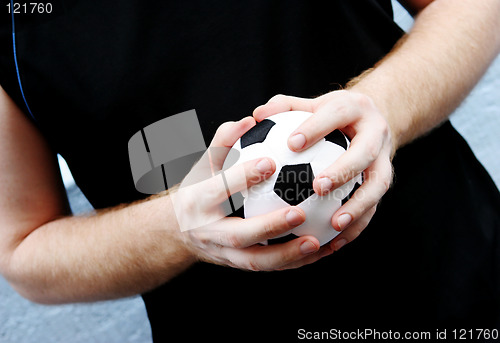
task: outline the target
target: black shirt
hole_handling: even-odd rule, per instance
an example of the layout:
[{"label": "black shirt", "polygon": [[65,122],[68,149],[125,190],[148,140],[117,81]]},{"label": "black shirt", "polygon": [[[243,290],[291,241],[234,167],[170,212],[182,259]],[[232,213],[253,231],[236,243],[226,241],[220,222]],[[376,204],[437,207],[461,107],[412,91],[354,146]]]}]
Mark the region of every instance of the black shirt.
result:
[{"label": "black shirt", "polygon": [[[103,208],[145,197],[135,190],[129,166],[127,143],[131,136],[145,126],[165,117],[191,109],[196,109],[207,145],[220,123],[250,115],[254,108],[279,93],[303,97],[313,97],[339,88],[383,57],[403,34],[393,21],[390,0],[327,1],[216,1],[66,1],[56,0],[51,14],[25,15],[16,13],[16,50],[24,94],[38,125],[55,152],[65,157],[77,183],[94,207]],[[173,280],[143,296],[156,340],[205,337],[236,341],[240,338],[287,341],[296,340],[299,328],[309,331],[351,328],[498,327],[500,323],[499,262],[500,197],[495,186],[466,144],[448,122],[427,136],[400,150],[394,161],[396,181],[381,203],[373,220],[360,237],[337,253],[312,265],[286,272],[254,273],[200,263]],[[2,12],[0,31],[0,83],[21,109],[27,112],[20,90],[13,58],[11,17]]]}]

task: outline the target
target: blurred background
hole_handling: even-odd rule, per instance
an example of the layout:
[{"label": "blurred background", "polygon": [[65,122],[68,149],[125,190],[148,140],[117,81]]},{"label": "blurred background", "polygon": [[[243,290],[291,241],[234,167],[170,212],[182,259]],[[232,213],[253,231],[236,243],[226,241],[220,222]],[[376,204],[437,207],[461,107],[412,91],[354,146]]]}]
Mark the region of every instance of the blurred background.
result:
[{"label": "blurred background", "polygon": [[[88,304],[76,304],[56,306],[46,306],[34,304],[22,298],[13,291],[5,280],[0,275],[0,342],[5,343],[84,342],[151,342],[151,332],[142,300],[138,297]],[[500,131],[500,56],[472,93],[452,117],[452,123],[468,142],[479,159],[490,173],[500,189],[500,139],[498,135]],[[73,181],[71,174],[64,160],[60,158],[61,170],[73,212],[80,213],[93,209]],[[396,20],[403,29],[408,30],[412,24],[412,19],[397,2],[393,1]]]}]

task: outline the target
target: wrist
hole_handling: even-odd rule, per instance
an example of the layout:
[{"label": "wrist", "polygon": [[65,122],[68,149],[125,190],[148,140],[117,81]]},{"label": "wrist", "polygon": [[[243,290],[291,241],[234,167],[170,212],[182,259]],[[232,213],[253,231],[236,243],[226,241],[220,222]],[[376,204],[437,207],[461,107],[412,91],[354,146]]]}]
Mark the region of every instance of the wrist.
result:
[{"label": "wrist", "polygon": [[395,156],[396,152],[400,146],[401,138],[401,130],[400,132],[399,127],[397,124],[397,119],[392,118],[387,111],[383,110],[379,110],[381,111],[381,115],[386,119],[388,125],[389,131],[389,143],[391,147],[390,157],[391,161]]},{"label": "wrist", "polygon": [[375,107],[377,111],[385,120],[387,124],[388,132],[387,136],[388,142],[391,148],[390,155],[391,161],[394,156],[397,150],[400,146],[401,138],[402,140],[401,122],[398,118],[398,116],[394,115],[390,107],[388,102],[376,92],[370,90],[370,88],[364,86],[363,82],[359,82],[361,83],[351,84],[348,88],[349,91],[361,94],[369,98]]},{"label": "wrist", "polygon": [[171,192],[167,192],[153,201],[158,202],[157,211],[160,215],[159,222],[161,223],[160,227],[167,233],[165,245],[166,255],[172,256],[172,250],[176,256],[175,260],[181,265],[185,265],[188,267],[197,261],[196,255],[195,255],[186,238],[188,232],[182,232],[179,225],[172,201]]}]

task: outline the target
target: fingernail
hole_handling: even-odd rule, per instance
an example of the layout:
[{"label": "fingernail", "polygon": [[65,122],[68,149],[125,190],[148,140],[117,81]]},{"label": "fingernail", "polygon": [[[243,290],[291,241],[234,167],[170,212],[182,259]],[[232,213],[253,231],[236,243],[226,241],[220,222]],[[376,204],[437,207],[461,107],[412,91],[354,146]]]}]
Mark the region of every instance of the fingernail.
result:
[{"label": "fingernail", "polygon": [[317,251],[317,247],[313,243],[309,241],[304,241],[300,246],[301,253],[305,255],[310,254],[316,251]]},{"label": "fingernail", "polygon": [[341,214],[338,218],[337,222],[340,229],[342,230],[346,227],[351,223],[352,219],[351,215],[347,213]]},{"label": "fingernail", "polygon": [[265,173],[271,170],[272,169],[272,165],[268,159],[261,159],[256,165],[256,169],[261,173]]},{"label": "fingernail", "polygon": [[335,251],[337,251],[343,247],[347,242],[345,239],[342,238],[340,239],[336,242],[334,244]]},{"label": "fingernail", "polygon": [[320,186],[321,193],[325,193],[330,191],[333,185],[331,180],[327,177],[323,177],[318,180],[319,188]]},{"label": "fingernail", "polygon": [[295,210],[292,209],[288,211],[285,217],[288,224],[292,226],[296,226],[300,224],[304,221],[303,217]]},{"label": "fingernail", "polygon": [[302,134],[297,134],[289,138],[289,147],[294,150],[299,150],[303,148],[306,143],[306,139],[304,135]]}]

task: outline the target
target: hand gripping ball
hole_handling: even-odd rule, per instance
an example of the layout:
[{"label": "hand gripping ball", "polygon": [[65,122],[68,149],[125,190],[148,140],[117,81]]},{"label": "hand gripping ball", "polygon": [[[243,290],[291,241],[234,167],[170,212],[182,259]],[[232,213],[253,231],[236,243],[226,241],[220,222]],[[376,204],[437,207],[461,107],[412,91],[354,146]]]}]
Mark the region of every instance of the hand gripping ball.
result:
[{"label": "hand gripping ball", "polygon": [[258,158],[265,157],[272,158],[276,164],[276,170],[274,174],[264,181],[241,192],[244,198],[244,214],[246,218],[260,215],[286,207],[295,205],[303,209],[306,215],[306,222],[282,235],[263,243],[273,244],[288,241],[298,236],[309,235],[315,236],[322,245],[330,241],[339,233],[331,226],[331,219],[333,215],[353,194],[362,183],[362,175],[359,174],[345,184],[323,196],[319,196],[314,192],[312,184],[315,176],[336,161],[349,147],[349,141],[341,131],[335,130],[317,143],[302,152],[292,152],[287,145],[287,140],[291,133],[313,114],[299,111],[290,111],[271,116],[256,125],[246,133],[232,147],[240,153],[235,165]]}]

